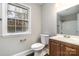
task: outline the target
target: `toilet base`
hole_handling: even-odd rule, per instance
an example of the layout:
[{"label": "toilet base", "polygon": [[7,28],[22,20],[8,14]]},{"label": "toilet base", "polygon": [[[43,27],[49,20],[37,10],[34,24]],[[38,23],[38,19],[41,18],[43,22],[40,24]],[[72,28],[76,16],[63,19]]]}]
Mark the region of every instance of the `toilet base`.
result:
[{"label": "toilet base", "polygon": [[47,49],[43,49],[39,51],[34,51],[34,56],[43,56],[47,54],[48,53]]}]

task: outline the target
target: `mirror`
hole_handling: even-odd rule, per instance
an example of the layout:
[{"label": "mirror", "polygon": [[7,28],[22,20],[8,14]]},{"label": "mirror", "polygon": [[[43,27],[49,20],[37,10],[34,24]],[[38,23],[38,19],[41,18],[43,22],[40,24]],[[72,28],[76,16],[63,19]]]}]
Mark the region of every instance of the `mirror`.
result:
[{"label": "mirror", "polygon": [[77,6],[74,6],[64,10],[57,13],[57,33],[60,34],[74,35],[79,35],[79,5],[75,5]]}]

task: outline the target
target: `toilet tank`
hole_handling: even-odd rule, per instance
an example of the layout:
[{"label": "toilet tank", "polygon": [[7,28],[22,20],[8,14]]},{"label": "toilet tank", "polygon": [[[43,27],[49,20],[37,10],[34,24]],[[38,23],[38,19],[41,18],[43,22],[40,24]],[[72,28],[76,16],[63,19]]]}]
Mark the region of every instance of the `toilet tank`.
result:
[{"label": "toilet tank", "polygon": [[41,36],[41,43],[44,43],[42,44],[47,45],[49,41],[49,35],[45,34],[40,34]]}]

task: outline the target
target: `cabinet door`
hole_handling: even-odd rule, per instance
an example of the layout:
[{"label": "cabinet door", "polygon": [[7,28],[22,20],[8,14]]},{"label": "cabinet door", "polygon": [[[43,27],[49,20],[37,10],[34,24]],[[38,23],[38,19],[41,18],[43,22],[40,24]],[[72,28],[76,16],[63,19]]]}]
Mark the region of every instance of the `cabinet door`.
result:
[{"label": "cabinet door", "polygon": [[63,55],[66,56],[76,56],[77,55],[77,51],[75,46],[71,45],[67,45],[69,44],[63,46]]},{"label": "cabinet door", "polygon": [[50,51],[49,55],[54,56],[60,56],[60,44],[52,41],[51,43],[50,41]]}]

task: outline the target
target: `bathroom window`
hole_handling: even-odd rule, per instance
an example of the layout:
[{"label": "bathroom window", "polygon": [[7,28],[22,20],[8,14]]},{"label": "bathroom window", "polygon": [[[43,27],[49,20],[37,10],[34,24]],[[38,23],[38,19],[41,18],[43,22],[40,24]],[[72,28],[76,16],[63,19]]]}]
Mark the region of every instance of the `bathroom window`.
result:
[{"label": "bathroom window", "polygon": [[[30,16],[31,10],[30,7],[27,6],[25,6],[21,4],[17,4],[17,3],[9,3],[7,4],[7,7],[6,4],[5,5],[6,7],[5,7],[5,10],[7,10],[7,11],[5,11],[5,13],[3,14],[5,16],[5,18],[8,18],[6,19],[7,20],[6,22],[8,23],[5,25],[7,29],[7,31],[6,31],[8,35],[13,35],[13,34],[23,34],[23,33],[25,34],[26,33],[27,34],[27,33],[31,33],[31,16]],[[8,15],[6,16],[6,15]]]}]

